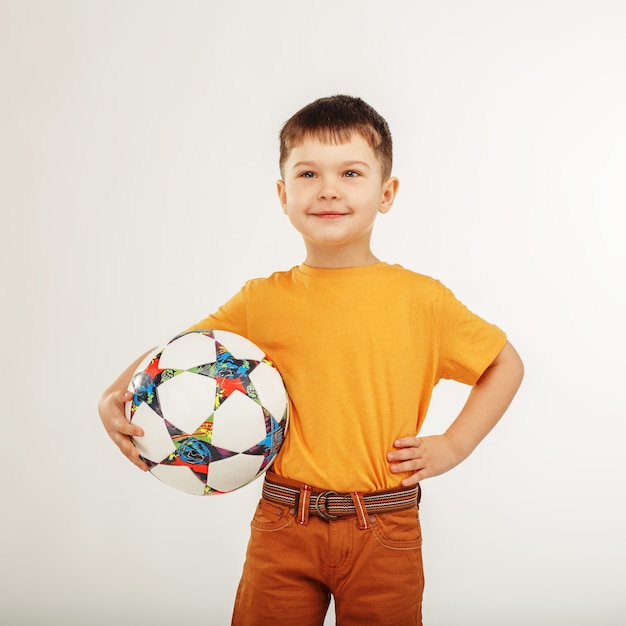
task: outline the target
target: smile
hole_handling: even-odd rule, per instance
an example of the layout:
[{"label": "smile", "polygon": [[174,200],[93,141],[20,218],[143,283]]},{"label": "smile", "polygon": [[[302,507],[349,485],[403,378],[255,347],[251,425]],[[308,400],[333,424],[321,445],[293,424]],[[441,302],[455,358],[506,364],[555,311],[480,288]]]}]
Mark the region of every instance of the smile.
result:
[{"label": "smile", "polygon": [[318,213],[314,213],[313,216],[316,217],[323,219],[334,219],[342,217],[343,217],[349,214],[346,213],[334,212],[322,212]]}]

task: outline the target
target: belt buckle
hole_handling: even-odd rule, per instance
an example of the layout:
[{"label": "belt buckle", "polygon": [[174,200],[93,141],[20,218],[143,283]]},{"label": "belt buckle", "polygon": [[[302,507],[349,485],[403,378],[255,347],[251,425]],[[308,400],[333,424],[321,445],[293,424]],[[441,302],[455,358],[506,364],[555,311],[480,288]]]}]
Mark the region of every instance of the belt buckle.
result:
[{"label": "belt buckle", "polygon": [[326,520],[332,520],[340,518],[338,515],[334,515],[328,512],[328,498],[334,495],[338,495],[336,491],[330,490],[322,492],[315,498],[314,503],[315,512],[322,518]]}]

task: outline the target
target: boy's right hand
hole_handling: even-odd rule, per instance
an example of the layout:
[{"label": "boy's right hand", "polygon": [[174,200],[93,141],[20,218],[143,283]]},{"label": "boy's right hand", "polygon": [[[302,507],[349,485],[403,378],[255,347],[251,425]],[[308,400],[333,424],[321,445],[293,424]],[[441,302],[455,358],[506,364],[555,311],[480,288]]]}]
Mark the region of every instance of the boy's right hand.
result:
[{"label": "boy's right hand", "polygon": [[149,467],[141,458],[137,449],[132,443],[131,437],[140,437],[145,434],[140,427],[129,422],[125,414],[125,403],[134,397],[131,392],[118,390],[107,390],[103,395],[98,405],[98,409],[101,420],[107,433],[123,454],[135,465],[143,471],[148,471]]}]

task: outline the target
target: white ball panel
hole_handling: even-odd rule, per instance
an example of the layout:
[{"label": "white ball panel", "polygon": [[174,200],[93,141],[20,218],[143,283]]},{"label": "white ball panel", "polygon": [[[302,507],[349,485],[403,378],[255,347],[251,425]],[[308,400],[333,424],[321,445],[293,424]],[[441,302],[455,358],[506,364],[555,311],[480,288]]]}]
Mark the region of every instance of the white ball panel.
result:
[{"label": "white ball panel", "polygon": [[241,454],[211,463],[209,467],[208,483],[210,487],[224,492],[231,491],[248,483],[254,478],[259,471],[263,462],[264,458],[260,456],[246,455]]},{"label": "white ball panel", "polygon": [[164,459],[176,449],[165,424],[162,418],[158,415],[146,404],[142,402],[136,410],[132,420],[133,424],[140,426],[144,431],[144,437],[133,437],[135,445],[140,453],[143,457],[155,462],[159,462]]},{"label": "white ball panel", "polygon": [[213,332],[215,340],[224,345],[233,356],[238,359],[255,360],[262,360],[265,356],[264,352],[258,347],[247,339],[239,335],[230,332],[217,330]]},{"label": "white ball panel", "polygon": [[215,362],[216,358],[215,344],[213,339],[200,333],[191,332],[178,338],[165,346],[159,362],[159,366],[164,369],[175,369],[182,370],[187,369],[208,363]]},{"label": "white ball panel", "polygon": [[250,373],[250,378],[258,394],[262,404],[278,422],[282,421],[287,407],[287,394],[281,377],[278,371],[273,367],[266,363],[261,363]]},{"label": "white ball panel", "polygon": [[204,495],[205,484],[187,467],[167,465],[159,465],[152,468],[151,471],[155,476],[165,483],[181,491],[194,495]]},{"label": "white ball panel", "polygon": [[233,451],[241,452],[250,448],[264,439],[266,435],[264,418],[261,406],[242,392],[234,391],[214,413],[212,441],[213,445]]},{"label": "white ball panel", "polygon": [[157,392],[163,415],[167,420],[186,433],[192,434],[204,421],[210,417],[214,409],[216,388],[217,384],[214,378],[188,372],[182,372],[158,386]]}]

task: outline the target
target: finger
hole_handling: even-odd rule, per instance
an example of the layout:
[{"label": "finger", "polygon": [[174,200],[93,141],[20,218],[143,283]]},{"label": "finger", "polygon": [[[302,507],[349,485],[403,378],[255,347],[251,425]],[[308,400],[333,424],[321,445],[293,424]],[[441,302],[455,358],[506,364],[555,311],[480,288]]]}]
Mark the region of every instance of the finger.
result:
[{"label": "finger", "polygon": [[392,451],[387,454],[387,460],[390,462],[397,462],[410,460],[417,459],[421,459],[424,455],[425,450],[422,447],[408,447],[397,449]]},{"label": "finger", "polygon": [[113,426],[116,432],[128,437],[140,437],[144,436],[144,432],[141,427],[129,421],[124,413],[120,413],[115,419]]},{"label": "finger", "polygon": [[136,466],[144,471],[148,471],[149,467],[141,457],[138,450],[132,442],[129,437],[125,437],[120,442],[118,446],[124,455]]},{"label": "finger", "polygon": [[390,470],[394,473],[413,473],[419,471],[424,468],[424,464],[422,459],[412,459],[401,462],[395,463],[390,466]]},{"label": "finger", "polygon": [[419,473],[415,472],[401,481],[401,485],[404,487],[411,487],[419,483],[422,478]]},{"label": "finger", "polygon": [[132,400],[134,396],[133,392],[127,390],[125,391],[119,390],[121,391],[117,391],[113,397],[114,401],[123,408],[125,404]]},{"label": "finger", "polygon": [[394,448],[414,448],[422,446],[422,440],[419,438],[414,436],[405,437],[399,438],[394,441]]},{"label": "finger", "polygon": [[137,467],[143,471],[145,472],[149,471],[149,466],[143,461],[139,455],[135,456],[128,457],[131,462]]},{"label": "finger", "polygon": [[419,470],[414,472],[409,476],[403,479],[400,483],[404,486],[408,486],[416,484],[434,476],[438,475],[438,473],[432,471],[432,468],[425,466]]},{"label": "finger", "polygon": [[390,463],[397,463],[414,460],[423,458],[416,448],[410,449],[403,449],[387,453],[387,461]]},{"label": "finger", "polygon": [[130,456],[131,457],[127,457],[134,465],[140,469],[145,472],[149,471],[149,467],[148,466],[140,457]]},{"label": "finger", "polygon": [[132,436],[139,437],[144,436],[144,431],[138,426],[132,423],[127,419],[126,414],[125,404],[133,398],[133,393],[128,391],[118,392],[117,402],[118,408],[118,413],[111,425],[106,428],[109,430],[113,430],[121,433],[127,436]]}]

